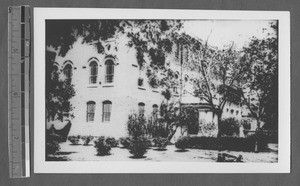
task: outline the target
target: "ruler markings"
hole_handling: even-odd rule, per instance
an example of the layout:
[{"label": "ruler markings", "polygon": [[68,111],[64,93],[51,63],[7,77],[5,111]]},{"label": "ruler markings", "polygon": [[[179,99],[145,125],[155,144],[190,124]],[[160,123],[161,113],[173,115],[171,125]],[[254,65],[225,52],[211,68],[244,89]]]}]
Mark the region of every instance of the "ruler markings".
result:
[{"label": "ruler markings", "polygon": [[24,91],[29,89],[29,77],[29,68],[26,66],[29,65],[29,49],[30,33],[29,31],[30,15],[28,6],[9,7],[8,12],[8,25],[9,23],[8,32],[8,57],[9,83],[8,87],[9,99],[9,144],[10,177],[16,178],[27,177],[29,176],[29,135],[29,113],[27,110],[29,102],[29,91]]}]

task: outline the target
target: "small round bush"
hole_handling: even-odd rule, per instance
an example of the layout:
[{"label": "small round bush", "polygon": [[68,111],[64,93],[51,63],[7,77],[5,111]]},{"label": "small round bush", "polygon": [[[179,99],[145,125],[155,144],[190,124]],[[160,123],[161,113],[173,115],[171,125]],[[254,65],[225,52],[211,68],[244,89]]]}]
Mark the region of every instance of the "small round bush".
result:
[{"label": "small round bush", "polygon": [[81,135],[76,135],[78,136],[69,136],[68,139],[73,145],[75,145],[79,144],[80,136]]},{"label": "small round bush", "polygon": [[92,141],[94,137],[90,135],[88,136],[82,136],[81,139],[83,140],[84,144],[82,145],[87,146],[90,142],[91,141]]},{"label": "small round bush", "polygon": [[46,153],[47,155],[56,153],[56,152],[60,150],[60,148],[59,141],[61,140],[61,136],[54,133],[50,133],[52,134],[48,134],[46,138]]},{"label": "small round bush", "polygon": [[114,138],[112,137],[108,137],[106,138],[106,142],[109,146],[113,147],[117,147],[119,142]]},{"label": "small round bush", "polygon": [[175,143],[175,147],[181,150],[185,150],[187,147],[188,149],[190,137],[186,136],[185,136],[183,137],[182,137]]},{"label": "small round bush", "polygon": [[153,139],[154,146],[163,149],[161,148],[165,148],[165,147],[167,144],[166,145],[167,139],[168,138],[158,137]]},{"label": "small round bush", "polygon": [[135,158],[142,158],[145,153],[147,152],[147,148],[149,147],[149,141],[146,137],[142,136],[138,136],[140,137],[135,137],[130,139],[130,142],[129,151],[133,156]]},{"label": "small round bush", "polygon": [[219,130],[223,137],[224,136],[230,136],[237,137],[239,135],[240,131],[239,132],[240,128],[239,123],[235,118],[228,118],[221,120],[221,122],[219,124]]},{"label": "small round bush", "polygon": [[100,156],[110,155],[110,152],[111,148],[106,142],[106,140],[104,136],[99,137],[96,141],[93,142],[95,143],[94,147],[95,147],[97,151],[97,155]]},{"label": "small round bush", "polygon": [[120,141],[120,145],[121,143],[124,148],[129,148],[130,144],[130,139],[127,137],[122,137],[118,140]]}]

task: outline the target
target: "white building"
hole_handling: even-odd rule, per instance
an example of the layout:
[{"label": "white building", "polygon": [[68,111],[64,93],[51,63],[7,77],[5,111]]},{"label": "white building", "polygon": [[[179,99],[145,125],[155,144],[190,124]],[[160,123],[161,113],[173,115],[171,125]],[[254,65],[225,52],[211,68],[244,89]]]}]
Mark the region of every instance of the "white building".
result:
[{"label": "white building", "polygon": [[[144,112],[146,116],[159,107],[164,98],[161,94],[162,89],[158,88],[150,88],[147,76],[147,68],[140,69],[136,57],[136,50],[127,46],[128,40],[125,36],[119,36],[119,38],[105,42],[105,54],[99,54],[94,46],[90,44],[83,43],[81,38],[78,39],[64,57],[56,55],[54,59],[58,69],[62,71],[66,78],[72,78],[72,82],[76,91],[76,95],[70,100],[74,108],[73,112],[75,117],[71,121],[72,125],[69,135],[85,135],[122,137],[126,135],[126,124],[129,114],[137,111]],[[197,98],[190,94],[193,88],[192,84],[189,80],[189,75],[192,76],[192,73],[183,71],[183,89],[182,104],[194,104],[198,105],[199,115],[199,123],[204,121],[217,123],[217,116]],[[224,107],[223,118],[234,117],[240,121],[242,117],[242,107],[229,103]],[[180,63],[175,59],[176,51],[166,57],[166,62],[175,72],[175,81],[180,78]],[[56,129],[62,128],[67,122],[48,120],[47,127],[48,129],[53,123]],[[172,100],[179,100],[180,87],[174,85]],[[56,53],[58,52],[49,46],[46,51]],[[157,68],[157,72],[160,77],[166,75]]]}]

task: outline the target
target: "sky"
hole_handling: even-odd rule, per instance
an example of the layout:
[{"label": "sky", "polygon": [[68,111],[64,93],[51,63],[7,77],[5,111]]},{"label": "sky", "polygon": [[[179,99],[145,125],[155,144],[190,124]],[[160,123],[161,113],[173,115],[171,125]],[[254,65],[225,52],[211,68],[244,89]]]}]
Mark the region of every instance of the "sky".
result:
[{"label": "sky", "polygon": [[[236,49],[240,49],[249,42],[251,37],[254,36],[260,39],[267,37],[268,33],[274,34],[274,30],[270,29],[269,22],[273,21],[254,21],[249,20],[245,21],[235,20],[193,20],[189,20],[184,23],[183,31],[190,35],[194,37],[198,37],[204,41],[206,41],[209,35],[208,44],[217,47],[220,49],[224,48],[224,46],[229,45],[234,42]],[[269,28],[263,32],[262,28]]]}]

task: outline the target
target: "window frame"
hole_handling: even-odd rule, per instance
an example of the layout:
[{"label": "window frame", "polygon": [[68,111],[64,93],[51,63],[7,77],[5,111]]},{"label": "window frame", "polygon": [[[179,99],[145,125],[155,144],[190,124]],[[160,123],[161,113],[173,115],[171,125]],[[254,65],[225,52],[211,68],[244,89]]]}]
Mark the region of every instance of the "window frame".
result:
[{"label": "window frame", "polygon": [[[87,104],[86,117],[86,121],[89,123],[91,123],[95,121],[95,117],[96,103],[95,101],[88,101]],[[90,105],[93,105],[92,109],[89,108]]]},{"label": "window frame", "polygon": [[[91,60],[89,63],[89,76],[90,74],[89,80],[89,84],[97,84],[99,70],[98,63],[96,60]],[[95,73],[94,74],[92,73],[93,71],[94,68],[95,70],[94,69]]]},{"label": "window frame", "polygon": [[[71,63],[67,62],[64,66],[63,69],[63,74],[65,75],[66,79],[71,79],[73,75],[73,67]],[[69,67],[71,68],[66,68]]]},{"label": "window frame", "polygon": [[[105,83],[108,84],[114,83],[115,66],[115,61],[113,59],[109,58],[107,60],[106,58],[105,65]],[[108,68],[111,67],[111,69]]]},{"label": "window frame", "polygon": [[111,120],[112,106],[112,102],[108,100],[106,100],[102,102],[102,122],[105,123],[110,122]]},{"label": "window frame", "polygon": [[144,115],[145,113],[145,103],[141,102],[139,102],[138,105],[138,111],[139,115]]}]

